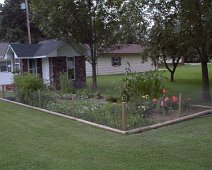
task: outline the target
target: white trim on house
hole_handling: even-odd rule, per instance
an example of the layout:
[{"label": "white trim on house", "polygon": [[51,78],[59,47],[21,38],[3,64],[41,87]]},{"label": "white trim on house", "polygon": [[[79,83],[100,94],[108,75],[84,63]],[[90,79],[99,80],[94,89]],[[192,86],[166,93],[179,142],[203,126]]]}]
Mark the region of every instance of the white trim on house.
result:
[{"label": "white trim on house", "polygon": [[34,59],[43,58],[47,58],[47,56],[37,56],[35,57],[17,57],[20,59]]},{"label": "white trim on house", "polygon": [[42,74],[43,80],[45,84],[50,85],[50,78],[49,63],[49,58],[42,58]]},{"label": "white trim on house", "polygon": [[[8,54],[9,54],[8,52],[10,49],[13,53],[12,59],[14,57],[16,59],[18,59],[19,58],[13,49],[9,44],[5,54],[4,59],[8,59]],[[9,57],[11,57],[10,55]]]}]

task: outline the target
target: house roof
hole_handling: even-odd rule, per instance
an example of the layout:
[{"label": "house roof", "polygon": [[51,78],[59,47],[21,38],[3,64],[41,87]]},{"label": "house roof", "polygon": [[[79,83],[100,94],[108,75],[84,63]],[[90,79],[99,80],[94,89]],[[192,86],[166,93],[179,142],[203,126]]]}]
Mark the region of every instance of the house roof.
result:
[{"label": "house roof", "polygon": [[42,41],[36,44],[16,44],[14,43],[10,44],[10,46],[15,52],[18,57],[33,57],[44,56],[48,54],[52,51],[60,47],[64,42],[59,40],[52,39],[48,40]]},{"label": "house roof", "polygon": [[144,49],[145,48],[138,44],[124,44],[122,45],[121,45],[114,49],[115,48],[113,48],[106,50],[107,51],[103,53],[118,54],[138,54],[143,52]]},{"label": "house roof", "polygon": [[5,54],[9,44],[7,43],[0,43],[0,59],[3,58],[3,57]]}]

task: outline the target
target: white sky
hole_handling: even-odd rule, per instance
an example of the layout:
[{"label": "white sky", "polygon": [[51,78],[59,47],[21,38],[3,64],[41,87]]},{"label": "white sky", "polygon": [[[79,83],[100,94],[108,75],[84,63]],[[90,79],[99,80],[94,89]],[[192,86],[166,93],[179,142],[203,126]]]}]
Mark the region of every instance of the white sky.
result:
[{"label": "white sky", "polygon": [[0,4],[1,2],[3,5],[4,1],[5,0],[0,0]]}]

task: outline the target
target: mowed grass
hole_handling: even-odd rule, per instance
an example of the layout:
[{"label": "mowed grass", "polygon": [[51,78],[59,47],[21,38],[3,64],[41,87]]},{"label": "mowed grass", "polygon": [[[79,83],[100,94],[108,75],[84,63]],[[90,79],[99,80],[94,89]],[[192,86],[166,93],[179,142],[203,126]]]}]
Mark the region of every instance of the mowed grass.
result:
[{"label": "mowed grass", "polygon": [[[168,82],[168,88],[170,91],[170,93],[178,94],[181,92],[184,97],[191,97],[191,100],[199,102],[201,102],[202,98],[202,85],[201,66],[199,65],[194,66],[188,65],[186,66],[180,66],[177,70],[175,74],[175,82]],[[212,91],[212,64],[208,64],[208,71],[210,83],[211,93]],[[169,76],[169,74],[166,70],[166,75]]]},{"label": "mowed grass", "polygon": [[165,169],[169,170],[178,169],[188,169],[197,170],[201,169],[208,170],[212,169],[212,137],[211,133],[212,129],[212,116],[205,117],[150,131],[139,134],[126,136],[121,135],[91,127],[80,123],[44,113],[5,102],[0,102],[0,169],[3,170],[43,169],[64,170],[69,169],[78,170],[82,169],[91,170],[95,169],[108,170],[127,169],[125,170],[148,169]]},{"label": "mowed grass", "polygon": [[[174,83],[169,81],[170,77],[170,73],[167,70],[163,71],[165,76],[169,78],[168,79],[166,83],[166,86],[168,90],[168,94],[171,95],[179,95],[179,93],[182,93],[182,96],[187,98],[188,96],[192,100],[196,102],[201,102],[202,92],[202,85],[201,70],[201,66],[199,65],[186,65],[182,66],[178,66],[175,75],[175,79]],[[121,74],[123,75],[117,75],[99,76],[97,77],[98,83],[98,90],[102,93],[107,94],[109,93],[115,95],[120,95],[120,90],[119,92],[120,86],[120,82],[121,78],[125,75]],[[210,83],[211,91],[212,93],[212,64],[208,64],[208,68]],[[91,81],[91,78],[89,76],[88,81]]]}]

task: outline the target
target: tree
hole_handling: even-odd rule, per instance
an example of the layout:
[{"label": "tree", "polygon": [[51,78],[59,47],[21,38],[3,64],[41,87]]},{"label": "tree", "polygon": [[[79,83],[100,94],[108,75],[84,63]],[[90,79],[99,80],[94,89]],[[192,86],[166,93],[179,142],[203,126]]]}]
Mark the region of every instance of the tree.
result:
[{"label": "tree", "polygon": [[[25,1],[23,0],[6,0],[4,5],[2,5],[0,15],[0,38],[2,41],[13,42],[27,42],[28,40],[27,35],[26,16],[25,11],[24,11],[20,9],[20,4]],[[38,40],[43,39],[43,36],[40,30],[36,27],[34,23],[31,23],[31,28],[32,38],[33,42],[37,42]]]},{"label": "tree", "polygon": [[[174,74],[179,62],[182,57],[186,52],[185,44],[186,42],[183,36],[178,16],[176,14],[178,10],[178,4],[174,1],[169,1],[163,0],[165,1],[155,1],[157,2],[149,1],[144,1],[144,5],[142,10],[143,10],[147,17],[143,18],[150,22],[146,27],[140,29],[146,29],[146,35],[141,41],[145,48],[143,55],[143,59],[151,58],[154,64],[157,65],[159,62],[164,63],[165,66],[170,73],[170,79],[172,83],[174,80]],[[171,64],[168,64],[167,61],[171,61]]]},{"label": "tree", "polygon": [[38,0],[32,2],[33,19],[38,25],[38,26],[43,32],[52,37],[55,37],[63,40],[71,44],[74,42],[81,43],[89,45],[90,49],[91,56],[88,60],[92,66],[92,71],[93,89],[97,89],[96,68],[97,61],[99,52],[104,49],[113,44],[117,44],[118,40],[117,36],[119,36],[120,21],[118,17],[118,12],[120,9],[123,2],[122,0],[110,1],[112,0],[83,0],[85,1],[77,0],[73,1],[67,0]]},{"label": "tree", "polygon": [[[159,57],[164,54],[162,51],[158,54],[158,50],[163,50],[172,52],[176,51],[178,55],[183,54],[182,51],[186,55],[192,50],[193,55],[197,53],[201,63],[202,73],[202,97],[204,101],[211,101],[209,81],[207,64],[208,62],[209,54],[211,54],[212,44],[212,0],[190,0],[186,1],[182,0],[162,0],[158,1],[138,0],[134,0],[137,2],[143,2],[143,8],[142,10],[146,15],[145,19],[149,21],[150,25],[146,28],[148,33],[146,37],[149,45],[148,48],[154,47],[151,52],[155,58]],[[175,42],[171,46],[170,50],[166,49],[168,41]],[[167,34],[167,27],[169,31],[170,39],[166,36],[161,36]],[[172,41],[172,34],[175,38],[176,42]],[[168,53],[164,53],[168,56],[172,56]],[[153,37],[156,41],[152,41]],[[152,46],[151,41],[154,42]],[[161,34],[155,34],[153,33],[160,33]],[[180,41],[177,40],[181,37]],[[148,36],[151,34],[152,37]],[[171,22],[172,30],[170,24]],[[159,42],[158,47],[157,42]]]},{"label": "tree", "polygon": [[208,71],[207,62],[208,64],[209,54],[211,54],[212,38],[212,1],[210,0],[200,1],[202,0],[195,0],[185,1],[181,0],[180,2],[179,0],[180,6],[180,15],[182,26],[184,30],[186,36],[189,40],[192,47],[198,54],[201,63],[202,73],[202,97],[204,101],[211,101],[210,90]]}]

